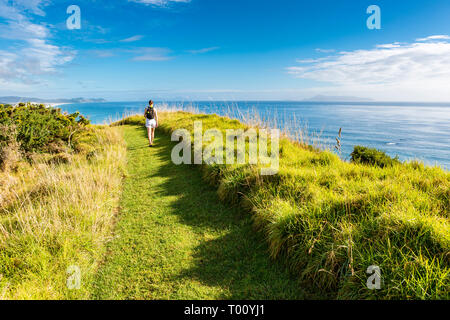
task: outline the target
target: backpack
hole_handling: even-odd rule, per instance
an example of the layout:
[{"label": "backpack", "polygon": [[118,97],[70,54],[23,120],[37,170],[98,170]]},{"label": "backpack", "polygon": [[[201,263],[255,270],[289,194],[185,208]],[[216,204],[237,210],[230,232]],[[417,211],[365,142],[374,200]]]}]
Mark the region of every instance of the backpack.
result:
[{"label": "backpack", "polygon": [[155,119],[155,112],[154,108],[152,108],[148,107],[145,112],[145,117],[150,120]]}]

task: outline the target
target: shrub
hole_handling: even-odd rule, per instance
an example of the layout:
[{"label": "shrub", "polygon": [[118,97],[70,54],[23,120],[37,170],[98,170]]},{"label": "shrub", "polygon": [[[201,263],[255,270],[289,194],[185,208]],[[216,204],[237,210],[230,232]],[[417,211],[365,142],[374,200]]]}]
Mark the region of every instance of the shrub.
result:
[{"label": "shrub", "polygon": [[397,157],[393,158],[389,157],[386,153],[373,148],[369,148],[361,146],[355,146],[353,151],[351,154],[351,161],[355,163],[365,164],[375,166],[382,167],[380,168],[390,167],[397,164],[401,164]]},{"label": "shrub", "polygon": [[[17,133],[16,139],[20,146],[20,148],[24,153],[37,152],[47,152],[52,150],[51,146],[55,147],[59,145],[55,151],[59,152],[63,151],[60,146],[65,143],[67,144],[74,132],[82,130],[89,124],[89,120],[82,116],[77,112],[72,114],[62,113],[60,109],[54,108],[48,108],[43,105],[24,104],[22,103],[15,107],[9,106],[0,108],[0,125],[7,126],[15,126]],[[0,140],[5,139],[0,136]]]}]

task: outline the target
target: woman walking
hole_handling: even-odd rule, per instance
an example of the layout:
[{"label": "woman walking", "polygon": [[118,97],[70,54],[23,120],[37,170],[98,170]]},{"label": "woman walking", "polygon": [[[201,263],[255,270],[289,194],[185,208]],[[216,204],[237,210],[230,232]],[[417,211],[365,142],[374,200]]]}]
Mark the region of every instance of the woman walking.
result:
[{"label": "woman walking", "polygon": [[145,110],[146,126],[148,134],[149,144],[150,147],[153,147],[154,138],[155,130],[158,126],[158,117],[156,109],[154,108],[154,104],[152,100],[149,100],[149,105]]}]

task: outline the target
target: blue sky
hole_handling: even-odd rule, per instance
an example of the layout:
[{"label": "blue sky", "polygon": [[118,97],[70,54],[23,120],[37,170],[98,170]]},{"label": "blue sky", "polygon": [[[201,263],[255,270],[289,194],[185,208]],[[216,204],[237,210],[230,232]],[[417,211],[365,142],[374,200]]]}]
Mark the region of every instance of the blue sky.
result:
[{"label": "blue sky", "polygon": [[[425,1],[421,0],[357,0],[319,0],[311,1],[289,0],[113,0],[0,0],[0,95],[21,95],[53,98],[66,97],[101,97],[111,100],[144,100],[150,97],[166,100],[177,99],[189,100],[206,99],[232,100],[247,99],[253,100],[276,99],[302,100],[316,95],[353,96],[383,100],[450,101],[450,2],[446,0]],[[68,5],[77,4],[81,10],[81,30],[68,30],[66,25]],[[366,21],[370,15],[365,12],[370,5],[378,5],[381,10],[381,30],[368,30]]]}]

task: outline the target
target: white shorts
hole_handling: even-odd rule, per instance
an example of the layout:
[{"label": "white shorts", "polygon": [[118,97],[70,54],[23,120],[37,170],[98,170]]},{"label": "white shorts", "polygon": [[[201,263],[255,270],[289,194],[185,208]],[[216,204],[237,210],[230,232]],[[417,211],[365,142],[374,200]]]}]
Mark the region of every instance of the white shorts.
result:
[{"label": "white shorts", "polygon": [[156,120],[154,119],[146,119],[146,127],[149,128],[156,128]]}]

